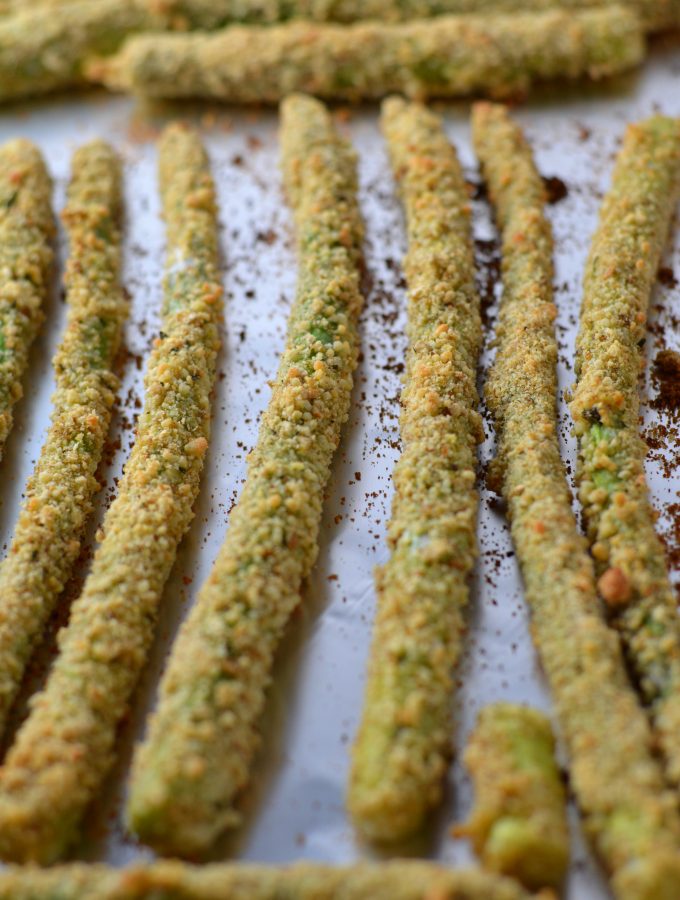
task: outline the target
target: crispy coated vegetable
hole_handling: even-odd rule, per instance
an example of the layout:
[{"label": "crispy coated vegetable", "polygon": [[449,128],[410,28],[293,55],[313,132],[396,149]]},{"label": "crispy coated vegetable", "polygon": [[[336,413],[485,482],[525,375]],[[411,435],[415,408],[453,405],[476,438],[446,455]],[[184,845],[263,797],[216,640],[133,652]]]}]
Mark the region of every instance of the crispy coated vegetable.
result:
[{"label": "crispy coated vegetable", "polygon": [[455,153],[439,119],[423,107],[394,98],[384,102],[382,123],[407,215],[410,246],[404,265],[409,289],[409,343],[401,415],[402,454],[394,472],[395,493],[389,530],[390,560],[376,576],[378,605],[363,716],[353,755],[348,803],[357,827],[373,840],[396,841],[420,829],[431,808],[439,802],[451,747],[453,671],[461,653],[465,608],[469,599],[469,578],[476,554],[477,494],[475,490],[476,447],[483,433],[477,406],[476,373],[481,337],[479,300],[475,284],[468,190]]},{"label": "crispy coated vegetable", "polygon": [[19,138],[0,147],[0,457],[13,423],[13,407],[23,393],[21,381],[27,365],[30,348],[44,317],[42,307],[47,292],[53,254],[50,245],[54,230],[54,222],[50,201],[52,184],[39,151],[28,141]]},{"label": "crispy coated vegetable", "polygon": [[463,756],[475,787],[475,804],[470,819],[457,833],[470,837],[476,852],[486,868],[516,878],[533,891],[547,886],[559,889],[566,874],[569,861],[569,836],[566,817],[566,794],[554,757],[555,743],[550,723],[546,716],[536,710],[510,704],[500,703],[482,709]]},{"label": "crispy coated vegetable", "polygon": [[223,829],[238,822],[234,797],[247,781],[258,739],[258,721],[265,702],[274,656],[291,614],[300,602],[300,589],[315,560],[324,493],[343,424],[347,419],[358,348],[358,318],[362,303],[360,284],[362,224],[357,203],[354,152],[336,133],[327,109],[310,97],[292,96],[282,105],[282,138],[285,181],[297,223],[300,266],[298,293],[291,315],[287,342],[239,503],[233,511],[227,536],[210,575],[176,641],[160,691],[159,709],[150,721],[149,734],[135,758],[127,817],[136,835],[162,852],[184,855],[206,851]]},{"label": "crispy coated vegetable", "polygon": [[663,547],[656,533],[644,472],[646,447],[639,435],[639,374],[643,365],[648,303],[680,190],[680,120],[656,116],[640,124],[629,126],[602,209],[586,267],[580,329],[577,344],[577,382],[571,407],[579,443],[579,495],[584,508],[588,534],[599,577],[599,589],[621,638],[627,658],[645,700],[649,703],[671,780],[680,784],[680,623],[677,612],[677,600],[669,579]]},{"label": "crispy coated vegetable", "polygon": [[161,187],[168,234],[168,247],[161,335],[152,354],[146,378],[146,404],[139,421],[137,438],[116,497],[104,520],[102,540],[80,598],[74,604],[68,626],[60,634],[58,655],[44,690],[34,697],[31,714],[20,730],[0,772],[0,855],[9,860],[46,862],[60,857],[75,835],[80,818],[96,794],[113,761],[116,730],[125,713],[152,638],[158,604],[179,543],[190,522],[209,436],[211,392],[214,384],[221,294],[217,264],[217,234],[214,189],[207,159],[197,135],[172,125],[164,134],[160,150]]},{"label": "crispy coated vegetable", "polygon": [[473,137],[503,236],[503,293],[497,337],[498,351],[485,393],[496,424],[500,452],[495,468],[509,509],[512,534],[523,574],[527,599],[532,611],[532,632],[553,696],[557,720],[568,751],[571,782],[588,833],[611,876],[618,898],[674,898],[680,878],[680,822],[674,798],[666,789],[660,768],[653,755],[648,723],[627,680],[617,636],[605,624],[597,598],[592,563],[576,527],[558,446],[556,404],[556,343],[553,326],[555,311],[552,290],[552,234],[544,213],[543,187],[525,140],[502,107],[478,103],[473,114]]},{"label": "crispy coated vegetable", "polygon": [[195,867],[176,862],[166,861],[123,869],[115,869],[100,865],[77,864],[49,869],[13,867],[0,873],[0,900],[283,900],[395,900],[528,900],[529,896],[516,882],[473,869],[457,870],[422,862],[400,862],[377,865],[360,864],[346,869],[302,863],[286,868],[246,865],[217,864]]},{"label": "crispy coated vegetable", "polygon": [[52,423],[30,482],[11,546],[0,572],[0,732],[19,687],[27,661],[70,574],[92,505],[92,497],[99,486],[95,477],[109,425],[118,382],[112,371],[128,306],[119,279],[120,255],[120,163],[112,149],[98,140],[78,150],[73,159],[73,173],[63,218],[70,240],[70,253],[65,280],[69,310],[65,336],[54,360],[57,388],[53,401]]},{"label": "crispy coated vegetable", "polygon": [[514,96],[526,92],[535,82],[553,78],[604,77],[636,66],[645,54],[642,28],[634,12],[618,6],[579,13],[557,11],[504,15],[447,17],[396,24],[376,22],[346,26],[300,22],[273,27],[232,27],[211,35],[140,35],[129,39],[117,56],[93,64],[89,73],[109,86],[151,97],[208,97],[238,103],[276,102],[290,92],[300,90],[328,98],[355,100],[380,97],[394,91],[417,97],[446,97],[471,95]]}]

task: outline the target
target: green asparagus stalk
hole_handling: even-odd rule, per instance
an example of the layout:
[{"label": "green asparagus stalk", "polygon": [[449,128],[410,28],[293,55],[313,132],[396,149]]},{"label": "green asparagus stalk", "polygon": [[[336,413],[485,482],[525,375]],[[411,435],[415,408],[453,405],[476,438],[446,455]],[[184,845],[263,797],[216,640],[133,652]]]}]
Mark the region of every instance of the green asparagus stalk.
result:
[{"label": "green asparagus stalk", "polygon": [[57,385],[50,429],[26,493],[26,497],[9,551],[0,569],[0,732],[20,684],[26,663],[72,570],[98,483],[95,476],[108,430],[118,382],[112,371],[128,306],[120,282],[120,163],[112,149],[99,140],[78,150],[73,159],[73,173],[63,217],[71,244],[66,276],[66,299],[69,309],[65,335],[53,362]]},{"label": "green asparagus stalk", "polygon": [[655,531],[644,471],[646,448],[639,435],[639,375],[644,362],[643,350],[649,299],[680,191],[680,120],[656,116],[640,124],[629,126],[602,209],[586,268],[576,367],[577,379],[571,409],[579,442],[579,493],[586,519],[588,536],[599,576],[599,588],[612,622],[620,633],[627,658],[645,700],[649,703],[670,779],[680,785],[680,623],[677,616],[677,600],[669,579],[663,546]]},{"label": "green asparagus stalk", "polygon": [[270,868],[265,866],[218,864],[196,867],[176,862],[163,861],[124,869],[116,869],[101,865],[74,864],[46,869],[31,867],[11,867],[0,872],[0,900],[152,900],[282,900],[368,900],[422,900],[427,897],[438,900],[529,900],[529,895],[516,882],[474,869],[457,870],[423,862],[398,862],[379,865],[361,864],[346,868],[301,863],[287,868]]},{"label": "green asparagus stalk", "polygon": [[0,147],[0,457],[12,427],[14,406],[23,394],[21,380],[27,367],[30,348],[44,318],[43,306],[47,292],[53,255],[50,243],[55,228],[51,206],[51,181],[39,151],[28,141],[19,138]]},{"label": "green asparagus stalk", "polygon": [[475,490],[476,448],[483,435],[476,388],[476,372],[481,340],[480,306],[475,284],[468,190],[455,153],[444,132],[440,120],[422,106],[391,98],[383,104],[382,124],[408,219],[409,247],[405,268],[409,291],[409,344],[401,414],[402,455],[394,471],[395,494],[389,531],[391,558],[376,578],[378,605],[363,716],[353,753],[349,805],[356,825],[369,838],[382,841],[400,840],[418,830],[439,799],[450,753],[453,670],[461,654],[470,576],[476,554],[477,494]]},{"label": "green asparagus stalk", "polygon": [[564,786],[554,757],[555,743],[550,723],[546,716],[536,710],[499,702],[482,710],[463,756],[475,788],[475,804],[469,820],[457,833],[469,837],[485,868],[517,879],[532,891],[547,887],[559,889],[566,875],[569,862],[569,836],[566,817],[566,798]]},{"label": "green asparagus stalk", "polygon": [[356,100],[378,98],[395,91],[419,98],[482,95],[513,97],[524,93],[536,82],[552,79],[601,78],[637,66],[644,54],[643,32],[637,15],[622,6],[614,6],[574,13],[554,10],[548,12],[449,17],[395,24],[372,22],[346,26],[298,22],[272,27],[232,27],[213,34],[139,35],[128,40],[118,55],[92,64],[89,75],[111,87],[154,98],[207,97],[235,103],[277,102],[289,92],[299,90],[325,98]]},{"label": "green asparagus stalk", "polygon": [[7,860],[49,862],[61,856],[77,833],[77,826],[88,804],[94,799],[113,761],[116,730],[123,718],[152,639],[157,608],[179,544],[190,522],[208,442],[210,422],[210,395],[213,388],[221,311],[214,188],[206,155],[196,134],[172,125],[164,134],[160,150],[161,189],[167,226],[168,244],[161,335],[152,354],[146,378],[146,403],[138,425],[137,439],[119,486],[119,493],[104,519],[101,541],[80,598],[74,604],[68,626],[60,634],[58,655],[43,691],[34,697],[30,716],[22,726],[0,772],[0,855]]},{"label": "green asparagus stalk", "polygon": [[628,682],[617,635],[606,626],[598,600],[592,563],[576,526],[558,445],[556,403],[556,371],[557,347],[553,325],[556,312],[553,300],[552,233],[544,213],[543,187],[526,141],[503,107],[478,104],[473,113],[473,138],[503,237],[503,293],[497,337],[497,355],[485,392],[496,424],[499,450],[494,472],[508,505],[512,533],[532,614],[532,633],[552,692],[556,717],[568,753],[571,782],[587,832],[611,877],[614,891],[623,900],[673,897],[680,882],[680,819],[673,795],[666,789],[661,769],[654,755],[648,722]]},{"label": "green asparagus stalk", "polygon": [[262,420],[257,446],[251,457],[246,482],[215,565],[177,639],[160,690],[158,709],[150,721],[148,735],[135,758],[127,813],[131,829],[160,852],[184,855],[206,851],[224,828],[239,821],[233,802],[246,782],[258,740],[258,724],[270,681],[273,659],[291,614],[300,602],[300,587],[316,559],[323,500],[333,458],[348,411],[358,348],[358,319],[362,303],[360,288],[362,224],[358,207],[354,152],[337,134],[327,109],[310,97],[290,96],[282,106],[283,173],[297,223],[300,264],[298,295],[291,313],[288,337],[269,405]]}]

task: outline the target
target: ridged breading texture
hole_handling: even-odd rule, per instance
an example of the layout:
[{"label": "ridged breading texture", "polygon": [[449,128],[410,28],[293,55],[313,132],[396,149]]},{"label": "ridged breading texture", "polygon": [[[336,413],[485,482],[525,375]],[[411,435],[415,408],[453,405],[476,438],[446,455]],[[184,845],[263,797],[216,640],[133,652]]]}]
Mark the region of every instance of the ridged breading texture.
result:
[{"label": "ridged breading texture", "polygon": [[537,710],[505,703],[499,703],[482,709],[465,751],[464,760],[474,785],[475,800],[469,821],[456,832],[469,837],[485,868],[516,878],[531,890],[552,887],[559,891],[569,864],[569,835],[566,816],[566,792],[554,757],[555,743],[549,719]]},{"label": "ridged breading texture", "polygon": [[354,748],[348,801],[355,825],[371,839],[394,842],[418,830],[441,797],[443,780],[451,750],[453,671],[461,653],[470,574],[476,554],[477,494],[475,490],[476,446],[483,436],[476,386],[477,361],[481,343],[480,305],[475,283],[468,190],[455,153],[438,118],[423,107],[394,98],[383,103],[382,125],[407,215],[409,245],[405,268],[408,290],[408,348],[400,424],[403,451],[393,473],[395,492],[389,529],[390,559],[376,577],[378,604],[362,720]]},{"label": "ridged breading texture", "polygon": [[325,98],[352,100],[378,98],[396,91],[416,98],[479,95],[507,97],[525,93],[535,82],[558,78],[603,77],[631,68],[641,62],[644,52],[643,31],[638,17],[626,8],[615,6],[575,13],[554,10],[541,13],[447,17],[393,24],[373,21],[349,26],[297,22],[271,27],[231,27],[211,35],[140,35],[129,39],[116,57],[93,65],[89,73],[109,86],[152,97],[209,97],[237,103],[277,102],[290,91],[303,91]]},{"label": "ridged breading texture", "polygon": [[99,140],[76,151],[63,219],[71,245],[65,278],[68,316],[65,334],[54,360],[57,389],[54,395],[51,425],[31,479],[9,551],[0,569],[0,732],[20,684],[26,663],[71,572],[98,485],[95,474],[100,461],[118,383],[112,370],[128,305],[119,280],[120,256],[120,162],[111,148]]},{"label": "ridged breading texture", "polygon": [[676,784],[680,783],[680,624],[677,613],[677,599],[669,579],[663,546],[656,534],[643,466],[647,448],[639,435],[639,374],[644,365],[644,345],[649,299],[680,192],[680,120],[657,116],[637,125],[629,126],[603,206],[585,272],[580,330],[577,340],[576,383],[571,408],[579,441],[578,480],[592,551],[600,577],[599,588],[623,641],[625,652],[645,699],[651,704],[654,724],[658,730],[669,776]]},{"label": "ridged breading texture", "polygon": [[101,865],[77,864],[49,869],[15,867],[0,872],[0,900],[149,900],[153,897],[164,900],[283,900],[385,900],[529,900],[529,896],[516,882],[474,869],[456,870],[422,862],[396,862],[379,865],[362,864],[344,868],[303,863],[284,868],[250,865],[217,864],[195,867],[176,862],[166,861],[119,870]]},{"label": "ridged breading texture", "polygon": [[23,393],[21,381],[27,365],[30,348],[44,317],[42,309],[48,287],[53,254],[50,244],[54,231],[54,222],[51,206],[52,184],[39,151],[28,140],[16,139],[0,147],[0,457],[13,423],[13,407]]},{"label": "ridged breading texture", "polygon": [[361,307],[360,272],[363,229],[358,207],[355,154],[337,134],[326,109],[309,97],[292,96],[282,105],[282,139],[285,182],[295,215],[299,253],[299,281],[285,348],[269,405],[261,421],[257,445],[250,457],[247,478],[215,565],[176,641],[160,691],[158,710],[151,720],[149,735],[135,758],[128,812],[129,823],[139,837],[161,851],[182,855],[206,851],[220,832],[238,819],[233,803],[239,790],[245,785],[258,741],[258,722],[269,686],[274,655],[291,614],[300,601],[300,589],[315,560],[324,493],[343,424],[347,419],[358,348],[357,326]]},{"label": "ridged breading texture", "polygon": [[552,233],[544,214],[543,187],[525,140],[503,108],[478,103],[473,114],[473,137],[503,236],[503,296],[497,333],[498,350],[485,393],[497,427],[499,450],[497,471],[508,506],[513,537],[532,614],[532,632],[552,693],[556,717],[568,751],[571,781],[588,833],[612,878],[617,896],[631,900],[674,897],[680,874],[680,823],[674,797],[666,789],[660,768],[652,753],[649,725],[628,683],[617,636],[606,626],[597,600],[592,563],[576,527],[558,446],[556,404],[556,342],[553,325],[555,314],[552,287]]},{"label": "ridged breading texture", "polygon": [[59,858],[74,837],[80,818],[97,793],[112,763],[116,730],[126,710],[153,635],[157,607],[179,543],[190,522],[207,444],[221,310],[214,187],[205,153],[195,133],[171,125],[162,138],[160,150],[161,187],[168,234],[168,247],[161,337],[156,342],[147,370],[145,406],[139,420],[136,441],[119,486],[118,496],[107,513],[90,574],[59,639],[59,652],[44,690],[33,698],[30,716],[20,730],[0,772],[0,853],[5,859],[46,862]]}]

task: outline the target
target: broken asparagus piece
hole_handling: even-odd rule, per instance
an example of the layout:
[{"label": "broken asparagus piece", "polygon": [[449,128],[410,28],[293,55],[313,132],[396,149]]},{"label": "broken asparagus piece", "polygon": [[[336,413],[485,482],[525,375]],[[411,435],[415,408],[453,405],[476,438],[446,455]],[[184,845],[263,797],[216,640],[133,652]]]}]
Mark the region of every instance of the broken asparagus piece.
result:
[{"label": "broken asparagus piece", "polygon": [[150,645],[159,601],[179,544],[190,522],[208,442],[210,422],[210,394],[214,386],[221,290],[218,273],[215,196],[208,161],[198,136],[176,125],[165,131],[160,148],[160,176],[168,238],[161,335],[152,353],[146,378],[146,403],[138,424],[137,437],[116,497],[104,520],[102,538],[80,598],[74,604],[68,626],[59,635],[59,653],[43,691],[34,697],[31,712],[0,770],[0,856],[8,860],[48,862],[59,858],[73,839],[83,813],[97,793],[113,761],[116,730],[126,710]]},{"label": "broken asparagus piece", "polygon": [[12,427],[14,406],[23,394],[21,380],[27,367],[30,348],[44,318],[43,307],[47,292],[53,254],[50,244],[54,231],[54,222],[51,206],[52,184],[39,151],[28,140],[16,139],[0,147],[0,457]]},{"label": "broken asparagus piece", "polygon": [[128,306],[119,280],[120,252],[121,173],[119,160],[111,148],[99,140],[78,149],[73,159],[73,172],[63,217],[71,245],[65,278],[68,315],[65,335],[53,362],[57,385],[51,424],[37,464],[26,491],[26,497],[9,551],[0,569],[0,732],[20,685],[26,663],[71,572],[98,485],[95,476],[108,430],[118,382],[112,371]]},{"label": "broken asparagus piece", "polygon": [[470,575],[476,555],[477,493],[475,489],[476,450],[482,434],[475,377],[481,341],[480,303],[475,284],[469,194],[454,149],[446,137],[440,119],[420,105],[393,98],[383,104],[382,124],[407,215],[409,247],[404,267],[409,291],[408,351],[400,422],[403,451],[394,471],[395,494],[389,530],[390,559],[376,576],[378,603],[363,716],[354,750],[348,802],[355,824],[370,840],[397,841],[417,831],[439,799],[451,749],[453,672],[461,653]]},{"label": "broken asparagus piece", "polygon": [[603,77],[635,67],[644,56],[644,39],[639,19],[628,9],[615,6],[575,13],[556,10],[540,13],[447,17],[396,24],[371,22],[349,26],[295,22],[273,27],[232,27],[213,34],[141,35],[130,38],[117,56],[91,64],[90,75],[112,88],[158,98],[206,97],[239,103],[277,102],[291,91],[301,90],[325,98],[352,100],[378,98],[395,91],[420,98],[478,95],[513,96],[525,93],[535,82],[558,78]]},{"label": "broken asparagus piece", "polygon": [[566,874],[569,861],[569,836],[566,817],[566,794],[554,756],[555,743],[549,719],[539,711],[501,702],[481,711],[465,751],[464,760],[472,778],[475,790],[475,804],[469,821],[455,833],[470,837],[477,854],[487,869],[516,878],[530,890],[552,887],[559,890]]},{"label": "broken asparagus piece", "polygon": [[127,818],[135,834],[161,852],[183,855],[206,851],[224,828],[239,821],[234,804],[237,793],[246,784],[258,739],[258,725],[271,677],[272,661],[289,619],[300,600],[301,585],[315,561],[324,494],[333,457],[348,412],[358,349],[358,319],[362,303],[360,287],[362,223],[358,207],[355,156],[347,142],[338,136],[329,113],[316,99],[292,95],[282,105],[282,139],[285,182],[295,215],[300,264],[298,293],[290,318],[288,337],[270,402],[263,417],[240,500],[232,513],[228,533],[211,573],[177,638],[161,687],[157,712],[151,717],[148,736],[135,757]]},{"label": "broken asparagus piece", "polygon": [[543,187],[526,141],[503,107],[478,103],[473,114],[473,139],[502,233],[504,289],[497,332],[497,354],[485,392],[496,424],[499,450],[494,472],[508,505],[512,533],[525,584],[526,597],[532,612],[532,632],[553,696],[557,721],[568,752],[571,782],[587,832],[611,877],[618,898],[672,897],[680,880],[680,820],[673,795],[666,789],[660,766],[655,758],[648,723],[627,680],[617,635],[607,627],[597,598],[593,568],[583,539],[578,533],[560,455],[557,435],[555,306],[553,302],[552,233],[544,213]]},{"label": "broken asparagus piece", "polygon": [[345,868],[303,863],[284,868],[250,865],[215,864],[202,866],[191,866],[178,862],[162,861],[150,864],[118,869],[99,864],[75,864],[45,869],[30,867],[11,867],[0,872],[0,900],[129,900],[149,900],[153,897],[165,900],[279,900],[284,896],[289,900],[378,900],[421,900],[425,897],[440,900],[529,900],[529,894],[515,881],[473,869],[456,870],[424,862],[397,862],[380,865],[361,864]]},{"label": "broken asparagus piece", "polygon": [[645,446],[639,434],[639,374],[643,366],[648,304],[680,190],[680,119],[656,116],[640,124],[629,126],[619,155],[586,266],[576,362],[577,381],[571,406],[579,443],[578,480],[590,543],[599,576],[598,586],[642,694],[650,707],[671,781],[680,784],[680,622],[677,615],[677,600],[669,578],[663,546],[655,531],[644,471]]}]

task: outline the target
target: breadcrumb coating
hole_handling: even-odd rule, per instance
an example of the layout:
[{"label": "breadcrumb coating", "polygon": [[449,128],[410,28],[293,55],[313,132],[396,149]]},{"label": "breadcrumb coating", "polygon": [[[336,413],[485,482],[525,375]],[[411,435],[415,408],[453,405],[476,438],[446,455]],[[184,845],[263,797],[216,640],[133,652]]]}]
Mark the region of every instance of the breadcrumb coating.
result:
[{"label": "breadcrumb coating", "polygon": [[67,626],[59,635],[59,652],[44,690],[33,698],[30,716],[21,728],[0,772],[0,855],[7,860],[49,862],[62,855],[76,835],[79,821],[98,791],[112,763],[117,728],[125,714],[152,639],[158,605],[180,541],[191,520],[209,435],[211,392],[214,386],[221,293],[218,271],[215,195],[207,157],[196,133],[172,125],[164,132],[160,147],[160,177],[168,244],[161,334],[152,353],[146,377],[146,403],[139,420],[136,441],[119,486],[119,494],[106,515],[90,573]]},{"label": "breadcrumb coating", "polygon": [[14,406],[23,394],[21,380],[27,365],[30,348],[44,319],[43,306],[47,293],[53,258],[51,243],[55,228],[51,204],[52,183],[39,150],[27,140],[17,139],[0,146],[0,457],[12,427]]},{"label": "breadcrumb coating", "polygon": [[603,207],[585,271],[580,329],[577,340],[576,383],[571,409],[579,442],[578,482],[591,548],[599,577],[599,589],[622,640],[626,656],[645,700],[649,703],[670,779],[680,784],[680,624],[677,613],[677,600],[669,579],[663,546],[656,533],[644,470],[646,447],[639,434],[639,374],[643,367],[648,303],[680,191],[680,119],[657,116],[628,128]]},{"label": "breadcrumb coating", "polygon": [[160,688],[159,708],[150,720],[148,736],[135,756],[127,815],[133,832],[160,852],[183,855],[207,851],[221,831],[238,822],[234,798],[246,783],[258,740],[258,725],[271,677],[274,656],[291,614],[300,602],[300,589],[317,556],[321,512],[332,461],[348,412],[358,349],[358,319],[362,304],[360,276],[363,227],[358,207],[355,153],[339,136],[325,107],[310,97],[290,96],[281,107],[284,179],[295,216],[299,254],[298,294],[290,317],[287,341],[268,408],[262,418],[257,446],[250,457],[247,478],[214,567],[177,638]]},{"label": "breadcrumb coating", "polygon": [[377,610],[363,715],[354,748],[348,800],[355,824],[370,840],[398,841],[418,830],[441,797],[443,779],[451,751],[453,672],[461,653],[470,576],[476,555],[477,493],[475,489],[476,448],[483,435],[475,378],[481,342],[480,302],[475,285],[469,194],[454,148],[447,139],[440,119],[422,106],[391,98],[383,103],[382,124],[406,212],[410,245],[404,266],[409,290],[408,313],[408,348],[400,424],[403,451],[393,473],[395,492],[389,529],[390,559],[376,574]]},{"label": "breadcrumb coating", "polygon": [[9,551],[0,569],[0,732],[20,685],[25,666],[49,616],[72,571],[98,484],[95,476],[108,430],[118,382],[112,370],[128,305],[120,283],[120,218],[121,208],[120,163],[113,149],[99,140],[80,148],[73,157],[72,174],[63,219],[71,245],[65,278],[68,316],[65,334],[54,360],[56,382],[51,425],[31,479]]},{"label": "breadcrumb coating", "polygon": [[474,869],[455,870],[424,862],[398,862],[379,865],[360,864],[345,868],[299,863],[286,868],[277,868],[258,865],[215,864],[196,867],[177,862],[165,861],[118,870],[97,863],[93,865],[77,864],[46,869],[11,867],[0,872],[0,900],[284,900],[370,900],[528,900],[529,896],[516,882]]},{"label": "breadcrumb coating", "polygon": [[115,57],[94,62],[88,73],[110,87],[156,98],[207,97],[235,103],[276,103],[290,91],[304,91],[324,98],[354,101],[381,97],[394,91],[416,98],[479,95],[513,97],[524,94],[534,83],[551,79],[600,78],[626,70],[640,63],[644,54],[644,35],[639,18],[627,8],[615,6],[581,12],[555,11],[490,15],[450,16],[392,24],[374,21],[350,26],[296,22],[270,27],[234,26],[212,34],[138,35],[129,39]]},{"label": "breadcrumb coating", "polygon": [[469,837],[485,868],[516,878],[532,891],[548,886],[559,890],[566,875],[569,862],[569,835],[566,816],[566,792],[554,757],[555,743],[549,719],[537,710],[506,703],[499,703],[482,709],[465,751],[464,760],[475,788],[475,804],[469,820],[455,834]]},{"label": "breadcrumb coating", "polygon": [[503,107],[477,103],[473,115],[473,138],[503,237],[503,292],[497,336],[497,354],[486,388],[487,401],[496,423],[499,451],[494,474],[501,483],[532,618],[532,633],[553,697],[556,718],[568,753],[571,782],[587,832],[610,875],[617,897],[632,900],[675,897],[680,880],[680,819],[673,794],[666,788],[661,770],[653,752],[649,725],[628,682],[617,635],[607,627],[597,597],[592,563],[576,527],[557,438],[555,306],[553,301],[552,233],[544,213],[543,186],[525,139]]}]

